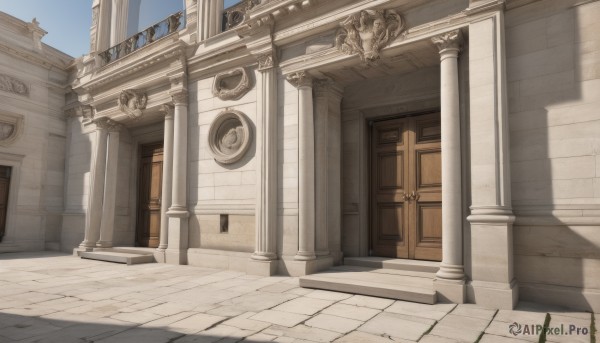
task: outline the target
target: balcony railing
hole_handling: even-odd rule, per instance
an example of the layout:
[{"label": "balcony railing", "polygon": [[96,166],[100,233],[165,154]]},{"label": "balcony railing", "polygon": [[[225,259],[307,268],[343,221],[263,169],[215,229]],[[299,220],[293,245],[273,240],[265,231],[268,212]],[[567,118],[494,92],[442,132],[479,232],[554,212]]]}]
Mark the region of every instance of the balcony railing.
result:
[{"label": "balcony railing", "polygon": [[135,34],[124,41],[100,53],[99,55],[105,65],[126,56],[139,49],[183,28],[184,24],[183,20],[184,16],[184,12],[180,11],[155,24],[140,32]]},{"label": "balcony railing", "polygon": [[222,31],[226,31],[241,24],[246,18],[246,13],[250,10],[255,6],[261,3],[261,0],[242,0],[242,1],[234,5],[227,8],[223,10],[222,27]]}]

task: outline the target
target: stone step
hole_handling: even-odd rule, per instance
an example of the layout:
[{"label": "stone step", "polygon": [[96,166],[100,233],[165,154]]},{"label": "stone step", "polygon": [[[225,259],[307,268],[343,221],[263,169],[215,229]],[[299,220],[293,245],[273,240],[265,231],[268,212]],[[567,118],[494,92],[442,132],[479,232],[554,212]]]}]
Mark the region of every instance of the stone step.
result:
[{"label": "stone step", "polygon": [[300,286],[303,287],[351,293],[386,298],[416,302],[428,304],[435,304],[437,300],[436,293],[433,288],[433,273],[406,271],[400,271],[384,269],[376,269],[352,266],[339,266],[320,273],[304,276],[299,279]]},{"label": "stone step", "polygon": [[412,271],[432,273],[436,273],[439,269],[440,262],[419,260],[400,259],[380,257],[346,257],[344,260],[344,264],[350,266],[357,266],[382,269],[388,269]]},{"label": "stone step", "polygon": [[79,257],[86,259],[90,259],[110,262],[127,264],[127,265],[147,263],[151,263],[155,262],[154,256],[151,254],[129,253],[125,252],[109,251],[95,251],[91,252],[81,252]]}]

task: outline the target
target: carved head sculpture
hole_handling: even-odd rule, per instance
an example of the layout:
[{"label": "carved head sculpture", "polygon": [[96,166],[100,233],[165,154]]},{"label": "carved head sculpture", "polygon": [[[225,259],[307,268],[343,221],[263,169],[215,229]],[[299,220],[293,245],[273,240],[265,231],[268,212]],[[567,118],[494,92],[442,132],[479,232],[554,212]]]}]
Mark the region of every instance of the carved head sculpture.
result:
[{"label": "carved head sculpture", "polygon": [[123,90],[119,96],[118,101],[119,108],[123,113],[127,114],[130,118],[135,119],[139,118],[142,114],[142,110],[146,108],[147,100],[146,94],[136,90],[130,89],[126,90]]},{"label": "carved head sculpture", "polygon": [[388,45],[401,34],[405,26],[404,22],[401,16],[393,10],[364,10],[356,14],[352,15],[342,22],[336,36],[336,46],[338,50],[346,54],[358,54],[361,60],[368,65],[376,65],[380,58],[380,52],[384,47]]}]

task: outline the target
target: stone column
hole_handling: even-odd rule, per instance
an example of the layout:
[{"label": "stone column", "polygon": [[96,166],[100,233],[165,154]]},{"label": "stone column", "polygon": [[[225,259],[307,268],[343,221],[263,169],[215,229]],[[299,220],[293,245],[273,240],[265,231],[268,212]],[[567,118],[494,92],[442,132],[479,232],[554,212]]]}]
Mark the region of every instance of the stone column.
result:
[{"label": "stone column", "polygon": [[112,0],[99,0],[100,2],[98,7],[97,20],[97,32],[95,48],[96,52],[101,52],[109,48],[110,46],[111,24]]},{"label": "stone column", "polygon": [[161,209],[160,241],[157,250],[164,252],[167,248],[168,244],[168,224],[169,222],[167,212],[171,204],[171,200],[173,165],[173,153],[174,125],[173,121],[174,109],[172,105],[162,105],[162,111],[165,115],[164,128],[163,155],[162,188]]},{"label": "stone column", "polygon": [[328,203],[327,199],[328,193],[328,120],[329,110],[328,101],[329,85],[327,80],[319,80],[315,82],[315,103],[314,124],[315,146],[315,225],[316,244],[315,242],[316,255],[321,256],[329,255],[328,226]]},{"label": "stone column", "polygon": [[129,7],[129,0],[113,0],[112,6],[110,40],[110,47],[120,43],[126,39]]},{"label": "stone column", "polygon": [[294,259],[303,261],[312,260],[316,259],[315,248],[315,151],[314,145],[315,134],[313,104],[313,79],[305,72],[298,72],[288,76],[287,80],[298,88],[299,94],[299,162],[299,239],[299,249]]},{"label": "stone column", "polygon": [[174,123],[172,193],[171,205],[167,213],[169,218],[168,233],[168,245],[165,256],[167,263],[174,264],[187,264],[188,234],[188,221],[189,213],[187,207],[187,170],[188,166],[187,155],[187,141],[188,103],[187,90],[183,89],[172,94],[174,106]]},{"label": "stone column", "polygon": [[112,121],[108,122],[108,150],[106,160],[105,185],[104,190],[104,195],[102,207],[102,216],[100,228],[100,238],[96,246],[103,248],[109,248],[113,246],[113,238],[115,222],[116,195],[117,189],[118,154],[119,150],[119,132],[122,126]]},{"label": "stone column", "polygon": [[251,258],[253,263],[249,265],[248,272],[252,274],[265,275],[273,275],[276,271],[277,250],[276,246],[277,238],[277,207],[278,172],[277,157],[278,152],[277,101],[277,77],[272,52],[259,56],[259,76],[257,80],[258,99],[257,132],[257,172],[258,176],[257,185],[258,198],[256,205],[256,232],[255,251]]},{"label": "stone column", "polygon": [[100,237],[100,228],[102,215],[106,162],[106,157],[109,119],[101,118],[94,121],[96,128],[95,134],[96,136],[94,150],[92,151],[91,162],[90,178],[89,182],[90,186],[90,192],[88,196],[88,201],[87,212],[85,220],[85,235],[84,240],[79,247],[88,251],[93,249]]},{"label": "stone column", "polygon": [[499,11],[487,19],[474,22],[469,25],[469,82],[471,102],[469,122],[470,126],[471,214],[467,217],[471,227],[471,281],[467,287],[468,300],[487,307],[513,309],[518,299],[518,287],[513,268],[513,223],[515,219],[511,206],[511,195],[508,118],[507,105],[505,52],[503,12]]},{"label": "stone column", "polygon": [[222,18],[224,2],[223,0],[212,0],[210,1],[201,1],[198,5],[198,15],[200,19],[198,23],[199,40],[202,41],[207,39],[221,32]]},{"label": "stone column", "polygon": [[[463,234],[461,170],[461,148],[458,70],[457,62],[461,41],[461,34],[458,29],[432,38],[433,43],[439,48],[441,63],[441,137],[442,159],[442,262],[436,276],[437,285],[447,288],[438,292],[442,297],[454,302],[461,303],[465,302],[464,283],[463,250]],[[448,279],[451,282],[443,282]]]}]

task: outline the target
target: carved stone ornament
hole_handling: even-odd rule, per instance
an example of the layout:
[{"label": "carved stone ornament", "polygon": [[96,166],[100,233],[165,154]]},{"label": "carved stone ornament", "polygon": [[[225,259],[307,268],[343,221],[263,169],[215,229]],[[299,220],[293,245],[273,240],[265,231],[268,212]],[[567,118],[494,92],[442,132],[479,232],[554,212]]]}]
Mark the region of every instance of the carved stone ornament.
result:
[{"label": "carved stone ornament", "polygon": [[212,91],[213,95],[222,100],[238,100],[248,92],[251,88],[249,76],[245,68],[237,68],[227,72],[217,74],[214,80]]},{"label": "carved stone ornament", "polygon": [[10,76],[4,74],[0,74],[0,90],[26,96],[29,94],[29,90],[25,83],[17,79]]},{"label": "carved stone ornament", "polygon": [[220,113],[214,120],[210,127],[208,137],[209,151],[216,161],[223,164],[231,164],[240,160],[245,154],[250,146],[252,136],[250,125],[246,115],[239,111],[229,109]]},{"label": "carved stone ornament", "polygon": [[460,50],[462,39],[461,30],[454,30],[439,35],[431,38],[432,42],[436,45],[441,52],[448,49],[455,50]]},{"label": "carved stone ornament", "polygon": [[275,63],[274,60],[273,54],[269,53],[268,54],[264,54],[259,56],[258,58],[258,62],[259,66],[258,69],[261,70],[272,68],[273,68]]},{"label": "carved stone ornament", "polygon": [[313,79],[309,74],[304,71],[299,71],[301,72],[297,72],[287,75],[286,77],[287,81],[297,88],[304,87],[312,87],[313,83]]},{"label": "carved stone ornament", "polygon": [[14,143],[21,135],[23,131],[23,126],[24,118],[22,115],[12,114],[0,113],[0,146],[8,146]]},{"label": "carved stone ornament", "polygon": [[127,114],[130,118],[135,119],[139,118],[142,114],[142,110],[146,108],[147,101],[147,97],[145,93],[131,89],[122,91],[118,99],[119,108],[123,113]]},{"label": "carved stone ornament", "polygon": [[339,25],[341,26],[336,35],[336,46],[339,51],[349,55],[358,54],[361,60],[368,65],[376,65],[380,58],[380,51],[398,37],[403,31],[405,27],[405,23],[402,17],[394,10],[363,10],[356,14],[350,16]]}]

